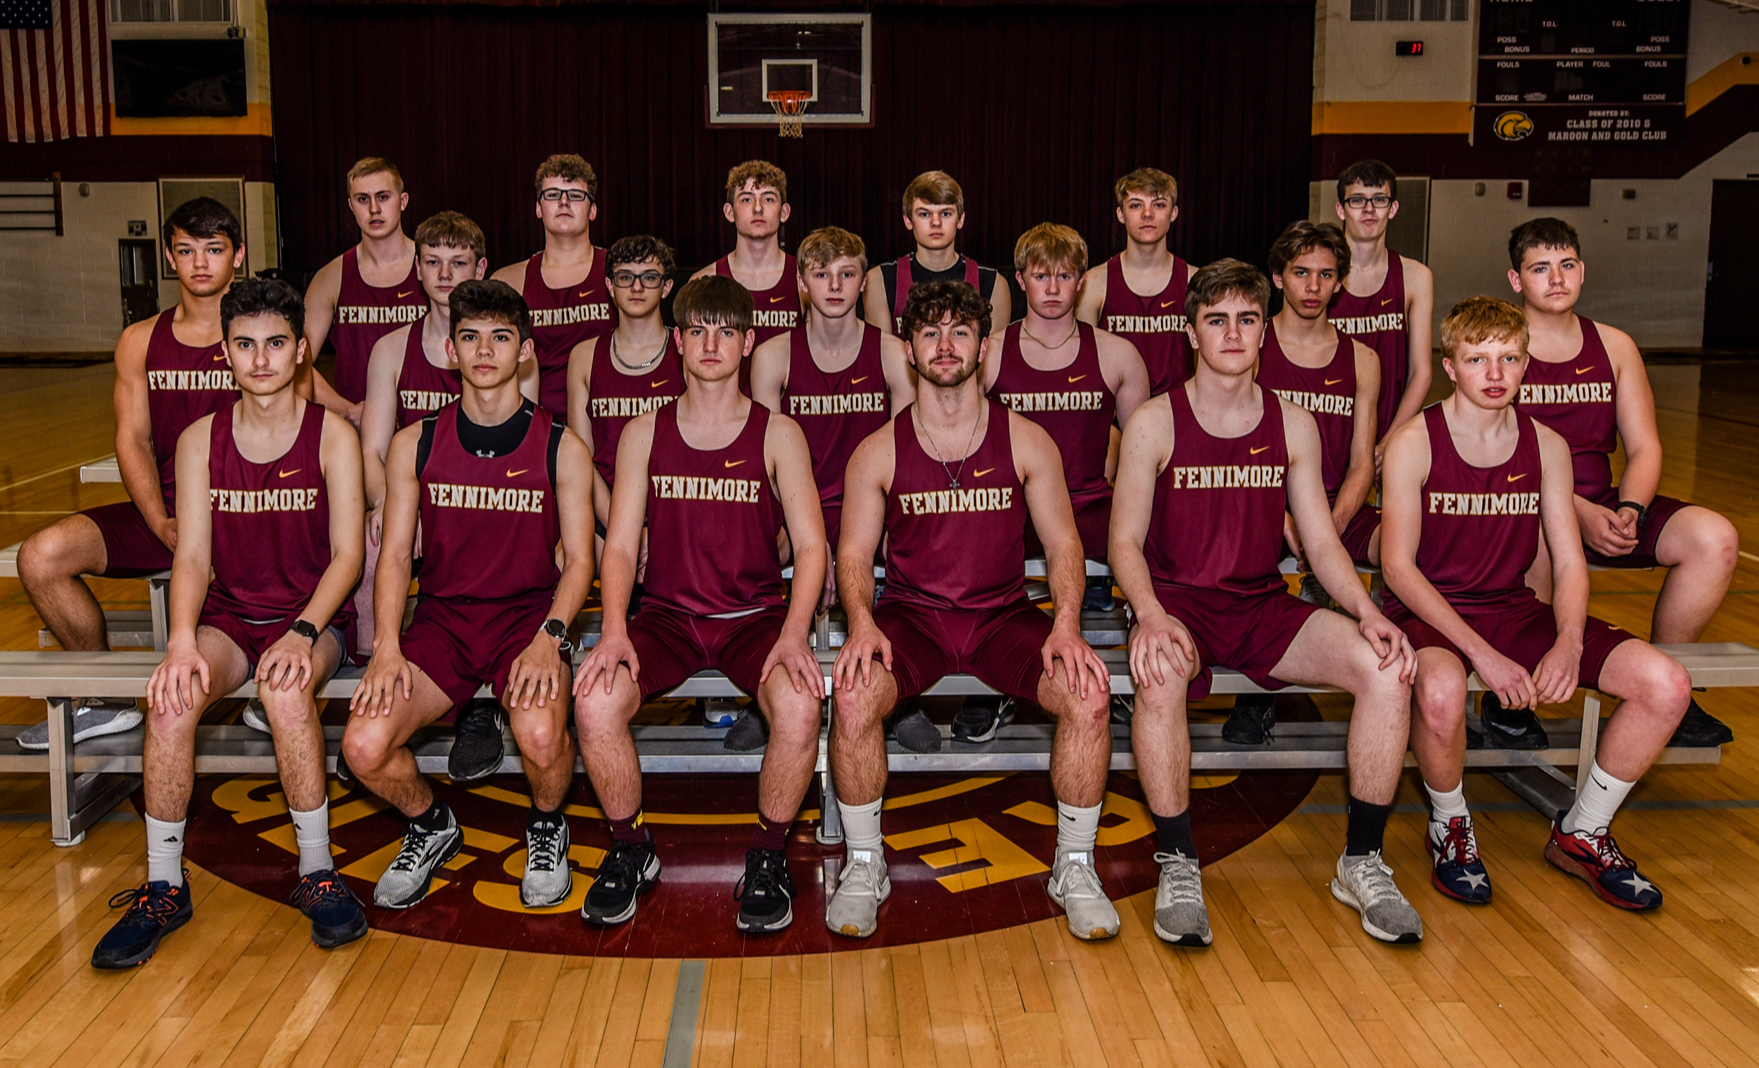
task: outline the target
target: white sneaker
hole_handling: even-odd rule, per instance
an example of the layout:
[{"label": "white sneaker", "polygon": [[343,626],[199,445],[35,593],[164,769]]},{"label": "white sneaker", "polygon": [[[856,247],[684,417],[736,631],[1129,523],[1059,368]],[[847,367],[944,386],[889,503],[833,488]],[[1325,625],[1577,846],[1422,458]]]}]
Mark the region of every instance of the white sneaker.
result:
[{"label": "white sneaker", "polygon": [[442,830],[430,831],[413,824],[409,825],[400,852],[377,882],[374,895],[375,904],[382,908],[405,909],[418,903],[427,895],[434,870],[456,855],[462,843],[462,834],[452,813],[448,811],[448,825]]},{"label": "white sneaker", "polygon": [[1155,900],[1154,931],[1162,940],[1175,945],[1194,947],[1210,945],[1213,938],[1203,897],[1201,875],[1198,862],[1182,853],[1155,853],[1153,859],[1162,866]]},{"label": "white sneaker", "polygon": [[1092,853],[1085,851],[1058,854],[1046,891],[1054,902],[1065,911],[1071,935],[1084,940],[1098,940],[1116,936],[1120,928],[1119,915],[1105,893],[1093,864]]},{"label": "white sneaker", "polygon": [[826,908],[826,925],[832,932],[853,938],[871,937],[877,927],[877,910],[889,896],[891,888],[886,864],[882,852],[850,849],[836,889]]},{"label": "white sneaker", "polygon": [[[130,730],[142,723],[143,717],[136,701],[111,701],[93,698],[76,700],[73,716],[73,742],[78,743],[93,737],[119,733]],[[16,736],[16,742],[23,749],[40,751],[49,749],[49,726],[46,720],[26,728]]]},{"label": "white sneaker", "polygon": [[271,728],[266,716],[266,712],[260,699],[254,698],[248,700],[246,707],[240,718],[241,724],[263,734],[272,734]]},{"label": "white sneaker", "polygon": [[526,830],[527,858],[521,884],[521,901],[526,908],[544,908],[559,904],[567,898],[573,888],[568,858],[570,839],[566,819],[559,819],[554,822],[545,821],[529,823]]},{"label": "white sneaker", "polygon": [[710,728],[731,727],[739,715],[741,708],[736,700],[723,698],[704,699],[702,705],[704,726]]},{"label": "white sneaker", "polygon": [[1414,944],[1422,940],[1421,918],[1396,885],[1391,868],[1384,862],[1382,852],[1377,850],[1361,857],[1342,856],[1338,859],[1336,874],[1331,886],[1335,898],[1360,912],[1362,928],[1375,939],[1395,944]]}]

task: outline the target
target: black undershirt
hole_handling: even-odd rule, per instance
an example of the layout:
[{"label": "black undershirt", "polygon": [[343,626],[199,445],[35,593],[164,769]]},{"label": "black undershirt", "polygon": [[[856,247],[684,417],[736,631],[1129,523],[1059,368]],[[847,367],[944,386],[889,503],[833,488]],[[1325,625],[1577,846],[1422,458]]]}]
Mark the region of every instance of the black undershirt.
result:
[{"label": "black undershirt", "polygon": [[[524,440],[530,428],[536,407],[532,400],[524,399],[519,409],[508,419],[498,425],[484,426],[474,423],[460,405],[457,414],[457,430],[460,447],[467,453],[482,458],[494,458],[514,452]],[[416,460],[418,478],[425,469],[437,423],[437,412],[424,417]],[[548,471],[552,487],[556,483],[558,450],[565,426],[553,422],[547,449]]]}]

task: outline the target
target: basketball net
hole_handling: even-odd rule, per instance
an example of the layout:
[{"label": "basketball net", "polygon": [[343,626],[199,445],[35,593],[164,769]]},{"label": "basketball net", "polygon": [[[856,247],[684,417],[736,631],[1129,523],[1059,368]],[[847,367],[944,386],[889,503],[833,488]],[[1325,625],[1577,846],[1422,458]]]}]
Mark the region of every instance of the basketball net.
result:
[{"label": "basketball net", "polygon": [[768,99],[779,120],[779,137],[803,138],[803,123],[801,119],[807,108],[811,93],[805,90],[772,90],[768,95]]}]

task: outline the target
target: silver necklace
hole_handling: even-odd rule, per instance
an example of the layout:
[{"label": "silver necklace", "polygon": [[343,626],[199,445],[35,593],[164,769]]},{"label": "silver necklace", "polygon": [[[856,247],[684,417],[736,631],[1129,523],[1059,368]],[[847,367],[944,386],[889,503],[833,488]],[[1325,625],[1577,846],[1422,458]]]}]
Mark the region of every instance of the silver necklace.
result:
[{"label": "silver necklace", "polygon": [[667,348],[669,339],[663,337],[658,351],[647,362],[640,364],[632,364],[622,358],[619,351],[616,334],[614,331],[611,335],[611,353],[614,361],[626,370],[633,372],[642,372],[654,366],[662,357]]},{"label": "silver necklace", "polygon": [[913,410],[913,417],[929,441],[936,458],[941,464],[949,479],[950,488],[956,490],[960,488],[960,478],[963,468],[970,457],[972,443],[975,437],[975,432],[982,420],[985,406],[980,405],[957,474],[949,466],[940,453],[932,435],[920,421],[920,415]]}]

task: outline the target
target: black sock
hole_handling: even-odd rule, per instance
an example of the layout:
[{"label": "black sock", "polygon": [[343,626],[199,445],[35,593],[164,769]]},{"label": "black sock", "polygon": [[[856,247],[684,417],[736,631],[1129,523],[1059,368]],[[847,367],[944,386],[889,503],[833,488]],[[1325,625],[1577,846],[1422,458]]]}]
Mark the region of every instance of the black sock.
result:
[{"label": "black sock", "polygon": [[1150,812],[1156,828],[1158,851],[1165,853],[1181,853],[1189,859],[1196,860],[1197,854],[1191,829],[1190,811],[1188,807],[1185,811],[1175,816],[1163,816]]},{"label": "black sock", "polygon": [[563,820],[561,808],[550,811],[543,810],[533,802],[528,813],[528,827],[538,823],[561,824]]},{"label": "black sock", "polygon": [[449,808],[444,803],[436,797],[429,809],[417,816],[410,818],[409,822],[412,827],[418,827],[431,832],[444,830],[448,825],[450,814]]},{"label": "black sock", "polygon": [[1385,829],[1392,809],[1392,804],[1374,804],[1363,801],[1351,795],[1348,805],[1346,856],[1362,856],[1383,849]]}]

